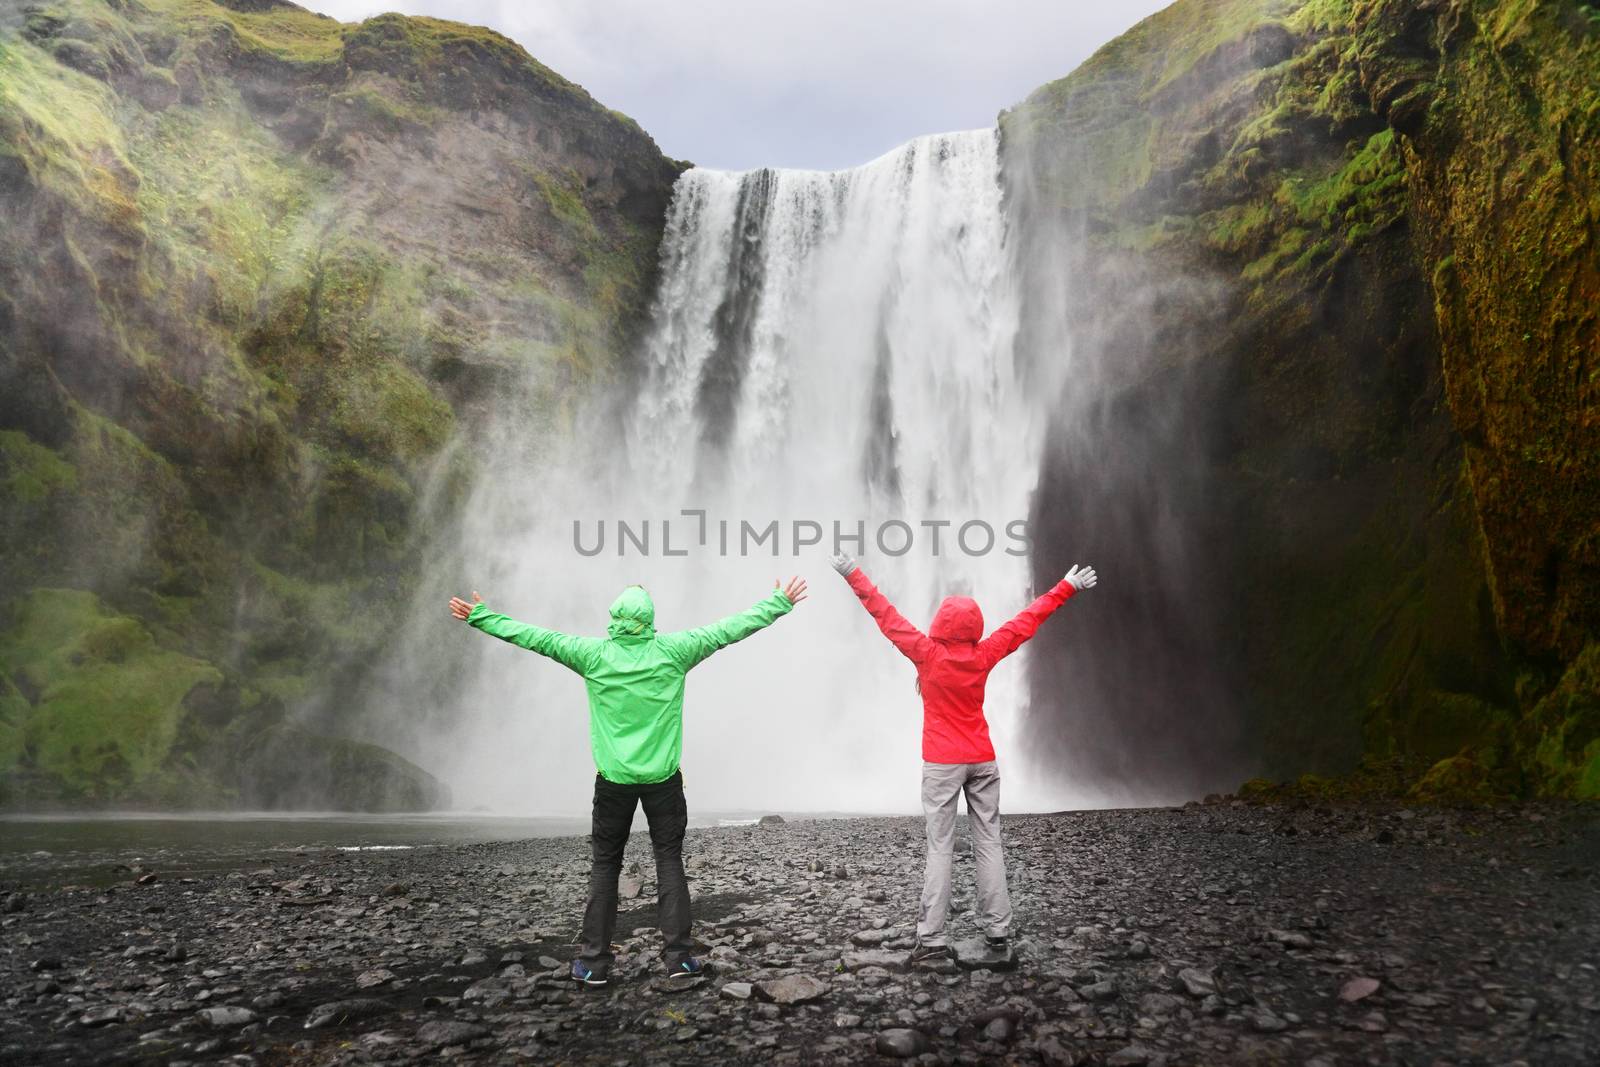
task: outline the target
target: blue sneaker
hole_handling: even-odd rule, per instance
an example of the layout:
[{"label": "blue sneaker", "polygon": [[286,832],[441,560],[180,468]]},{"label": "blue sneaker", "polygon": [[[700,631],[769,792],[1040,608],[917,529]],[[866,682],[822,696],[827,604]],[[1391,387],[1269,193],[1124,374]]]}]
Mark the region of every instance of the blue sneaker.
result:
[{"label": "blue sneaker", "polygon": [[670,978],[691,978],[700,976],[708,973],[708,965],[699,959],[692,957],[687,957],[679,961],[667,965],[667,973]]},{"label": "blue sneaker", "polygon": [[589,986],[605,986],[608,981],[608,975],[603,971],[596,970],[589,967],[580,960],[574,960],[571,966],[571,976],[573,980]]}]

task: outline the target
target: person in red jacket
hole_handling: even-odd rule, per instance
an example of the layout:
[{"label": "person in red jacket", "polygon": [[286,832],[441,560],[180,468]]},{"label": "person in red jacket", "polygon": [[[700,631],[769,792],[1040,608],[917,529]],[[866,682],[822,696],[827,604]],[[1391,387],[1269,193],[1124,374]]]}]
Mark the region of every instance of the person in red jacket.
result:
[{"label": "person in red jacket", "polygon": [[924,708],[922,802],[925,814],[928,852],[913,962],[949,955],[945,929],[949,901],[957,798],[964,791],[970,815],[981,915],[989,948],[996,953],[1008,953],[1011,910],[1006,883],[998,810],[1000,778],[983,708],[986,681],[992,668],[1032,637],[1042,623],[1070,597],[1097,584],[1095,569],[1073,565],[1061,582],[988,637],[983,636],[983,617],[975,600],[959,595],[944,598],[926,635],[905,619],[851,558],[837,554],[830,559],[887,638],[914,664]]}]

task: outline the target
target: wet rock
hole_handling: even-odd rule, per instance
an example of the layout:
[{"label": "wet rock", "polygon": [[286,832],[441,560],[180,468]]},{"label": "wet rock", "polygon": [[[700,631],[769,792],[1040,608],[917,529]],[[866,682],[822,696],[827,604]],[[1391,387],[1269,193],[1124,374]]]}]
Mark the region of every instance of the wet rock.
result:
[{"label": "wet rock", "polygon": [[703,975],[682,978],[662,975],[652,980],[651,988],[660,993],[668,995],[676,995],[696,989],[709,983],[709,979]]},{"label": "wet rock", "polygon": [[786,822],[783,816],[776,814],[768,814],[762,816],[758,821],[758,825],[762,827],[776,827],[783,826]]},{"label": "wet rock", "polygon": [[781,1005],[806,1003],[820,999],[828,994],[831,988],[829,983],[808,975],[792,975],[754,983],[755,994],[764,1000]]},{"label": "wet rock", "polygon": [[1251,1030],[1262,1033],[1276,1033],[1287,1029],[1289,1025],[1287,1021],[1271,1012],[1266,1010],[1256,1010],[1247,1015]]},{"label": "wet rock", "polygon": [[842,964],[847,971],[856,971],[869,967],[878,967],[888,970],[904,970],[909,963],[910,953],[878,949],[845,952],[842,957]]},{"label": "wet rock", "polygon": [[357,976],[355,983],[358,989],[368,989],[383,985],[394,980],[395,976],[394,972],[385,968],[375,968],[364,971]]},{"label": "wet rock", "polygon": [[208,1026],[215,1028],[236,1028],[257,1021],[257,1013],[248,1008],[237,1006],[218,1006],[201,1009],[196,1014],[197,1018]]},{"label": "wet rock", "polygon": [[61,960],[57,958],[48,956],[35,959],[30,964],[30,970],[37,972],[51,971],[60,969],[63,965]]},{"label": "wet rock", "polygon": [[1038,1041],[1034,1049],[1045,1067],[1079,1067],[1088,1062],[1088,1054],[1081,1050],[1069,1048],[1053,1037]]},{"label": "wet rock", "polygon": [[1217,988],[1214,976],[1210,971],[1197,968],[1185,968],[1180,970],[1177,976],[1178,981],[1185,992],[1191,997],[1202,998],[1216,994]]},{"label": "wet rock", "polygon": [[859,947],[868,948],[876,947],[895,936],[894,931],[882,928],[859,931],[851,935],[851,942]]},{"label": "wet rock", "polygon": [[1008,971],[1016,969],[1018,960],[1015,949],[1009,946],[1005,949],[997,951],[989,947],[985,938],[979,937],[954,942],[952,948],[957,965],[967,970],[984,969],[996,971]]},{"label": "wet rock", "polygon": [[0,913],[9,914],[16,914],[24,912],[28,905],[28,897],[22,892],[12,892],[5,896],[3,903],[0,903]]},{"label": "wet rock", "polygon": [[1303,932],[1278,929],[1270,929],[1267,934],[1268,939],[1289,948],[1300,949],[1308,949],[1314,946],[1311,937]]},{"label": "wet rock", "polygon": [[907,1058],[919,1055],[928,1048],[927,1038],[919,1031],[907,1028],[891,1028],[880,1031],[876,1038],[875,1047],[880,1054],[898,1058]]},{"label": "wet rock", "polygon": [[347,1022],[373,1017],[390,1011],[391,1007],[387,1002],[371,998],[349,998],[319,1005],[309,1012],[304,1025],[304,1029],[317,1029],[332,1025],[341,1025]]},{"label": "wet rock", "polygon": [[1143,1015],[1158,1019],[1164,1018],[1175,1014],[1182,1009],[1184,1002],[1177,997],[1169,994],[1159,993],[1147,993],[1140,997],[1138,1003],[1138,1010]]},{"label": "wet rock", "polygon": [[1108,1067],[1147,1067],[1158,1054],[1146,1047],[1136,1044],[1131,1044],[1116,1051],[1107,1056],[1105,1062]]},{"label": "wet rock", "polygon": [[424,1024],[417,1030],[416,1039],[419,1044],[431,1050],[452,1046],[466,1045],[480,1038],[490,1036],[491,1031],[487,1027],[473,1023],[455,1020],[436,1020]]},{"label": "wet rock", "polygon": [[119,1005],[105,1005],[87,1010],[79,1015],[78,1020],[80,1025],[88,1027],[99,1027],[121,1022],[124,1017],[124,1008]]},{"label": "wet rock", "polygon": [[1355,977],[1344,983],[1339,992],[1339,1000],[1349,1003],[1354,1003],[1365,999],[1375,993],[1380,988],[1380,982],[1376,979],[1369,977]]}]

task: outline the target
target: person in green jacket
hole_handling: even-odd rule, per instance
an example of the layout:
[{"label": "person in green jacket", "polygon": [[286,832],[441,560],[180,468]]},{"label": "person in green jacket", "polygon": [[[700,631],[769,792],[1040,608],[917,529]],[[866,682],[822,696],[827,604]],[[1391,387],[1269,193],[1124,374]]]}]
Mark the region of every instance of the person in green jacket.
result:
[{"label": "person in green jacket", "polygon": [[589,700],[592,752],[597,769],[592,812],[592,864],[580,954],[571,967],[572,978],[587,985],[606,985],[614,958],[610,945],[616,922],[618,881],[636,804],[642,804],[652,840],[658,884],[658,923],[664,938],[663,959],[669,976],[691,977],[705,972],[703,963],[692,955],[690,902],[681,852],[688,820],[681,772],[682,714],[686,673],[713,653],[768,626],[805,598],[806,583],[796,576],[748,610],[703,627],[667,634],[656,633],[653,601],[642,585],[627,586],[612,604],[606,639],[573,636],[519,622],[489,610],[475,591],[472,603],[452,597],[451,615],[486,633],[557,661],[584,678]]}]

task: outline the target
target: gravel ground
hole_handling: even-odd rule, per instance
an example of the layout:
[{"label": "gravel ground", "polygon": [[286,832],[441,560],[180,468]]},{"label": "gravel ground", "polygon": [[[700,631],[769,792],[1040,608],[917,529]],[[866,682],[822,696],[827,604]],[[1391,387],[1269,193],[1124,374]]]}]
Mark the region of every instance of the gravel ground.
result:
[{"label": "gravel ground", "polygon": [[[966,959],[907,968],[922,864],[920,819],[833,820],[690,831],[687,847],[698,934],[716,973],[688,983],[657,978],[648,838],[635,834],[628,856],[617,981],[600,991],[567,980],[587,870],[587,840],[563,838],[379,852],[275,855],[272,865],[191,877],[125,869],[116,885],[9,893],[0,909],[0,1063],[180,1063],[335,1064],[393,1061],[590,1064],[883,1062],[1065,1064],[1600,1063],[1600,811],[1543,806],[1465,813],[1389,808],[1253,807],[1227,802],[1176,808],[1007,818],[1008,866],[1019,928],[1013,960]],[[970,856],[958,859],[954,936],[973,937]]]}]

